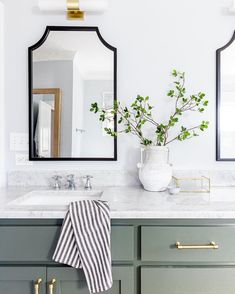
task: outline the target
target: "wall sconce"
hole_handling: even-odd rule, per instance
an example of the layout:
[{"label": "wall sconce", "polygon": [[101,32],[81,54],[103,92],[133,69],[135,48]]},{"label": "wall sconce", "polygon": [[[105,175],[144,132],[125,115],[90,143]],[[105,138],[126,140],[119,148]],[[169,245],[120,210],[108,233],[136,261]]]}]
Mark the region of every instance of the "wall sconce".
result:
[{"label": "wall sconce", "polygon": [[60,14],[61,13],[67,13],[67,18],[70,20],[75,19],[80,19],[80,20],[84,19],[84,14],[87,13],[100,13],[104,12],[107,8],[107,0],[38,0],[38,6],[41,11],[51,12]]},{"label": "wall sconce", "polygon": [[67,0],[67,18],[70,19],[84,19],[84,11],[81,11],[79,5],[79,0]]}]

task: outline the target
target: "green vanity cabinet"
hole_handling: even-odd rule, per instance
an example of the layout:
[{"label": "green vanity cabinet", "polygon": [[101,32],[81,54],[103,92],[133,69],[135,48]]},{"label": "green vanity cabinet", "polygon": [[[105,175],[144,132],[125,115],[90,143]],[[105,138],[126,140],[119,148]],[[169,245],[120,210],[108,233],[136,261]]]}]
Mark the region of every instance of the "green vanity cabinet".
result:
[{"label": "green vanity cabinet", "polygon": [[[144,219],[114,219],[112,223],[111,244],[113,277],[114,281],[113,287],[106,293],[111,294],[217,294],[223,293],[228,294],[235,294],[235,219],[228,220]],[[22,220],[6,219],[0,221],[0,294],[89,294],[82,269],[78,270],[52,261],[52,256],[58,240],[63,220],[29,219]],[[40,277],[42,281],[39,292],[35,292],[35,283]],[[54,278],[53,291],[49,292],[49,285]],[[178,247],[177,242],[182,246]]]}]

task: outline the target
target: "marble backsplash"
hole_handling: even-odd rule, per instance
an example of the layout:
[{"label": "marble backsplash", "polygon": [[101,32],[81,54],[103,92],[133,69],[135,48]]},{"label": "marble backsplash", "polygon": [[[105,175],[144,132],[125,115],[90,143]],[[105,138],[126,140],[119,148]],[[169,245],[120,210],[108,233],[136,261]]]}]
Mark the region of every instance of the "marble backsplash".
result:
[{"label": "marble backsplash", "polygon": [[[108,170],[110,171],[80,170],[40,170],[36,171],[32,170],[25,171],[21,170],[19,171],[10,171],[8,174],[8,186],[19,186],[23,187],[32,186],[52,186],[53,182],[52,177],[55,175],[60,175],[63,179],[62,184],[65,185],[66,183],[66,176],[70,174],[74,174],[77,187],[84,187],[84,181],[83,176],[88,175],[93,175],[92,184],[94,186],[105,186],[109,187],[116,186],[139,186],[138,174],[134,172],[122,171],[116,171]],[[177,177],[194,177],[205,176],[211,179],[211,186],[235,186],[235,171],[229,170],[176,170],[172,173]]]},{"label": "marble backsplash", "polygon": [[67,175],[73,174],[75,177],[75,182],[77,187],[84,187],[84,181],[83,177],[87,175],[94,176],[91,180],[92,186],[105,186],[109,187],[116,186],[135,186],[140,185],[137,174],[129,172],[123,171],[99,171],[91,170],[93,171],[83,170],[58,170],[60,171],[52,170],[41,170],[37,171],[12,171],[8,173],[8,186],[53,186],[53,181],[52,177],[56,175],[62,176],[62,186],[66,186],[66,179]]}]

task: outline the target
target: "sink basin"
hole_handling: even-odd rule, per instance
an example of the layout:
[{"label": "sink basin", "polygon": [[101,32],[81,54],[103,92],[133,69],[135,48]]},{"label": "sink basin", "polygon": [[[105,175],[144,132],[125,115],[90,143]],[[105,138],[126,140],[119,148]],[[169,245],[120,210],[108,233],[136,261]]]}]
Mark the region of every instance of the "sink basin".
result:
[{"label": "sink basin", "polygon": [[70,202],[82,200],[99,200],[103,193],[103,191],[95,190],[88,190],[90,191],[82,190],[38,190],[29,192],[23,196],[13,201],[8,204],[8,208],[25,208],[39,210],[63,210],[67,208]]}]

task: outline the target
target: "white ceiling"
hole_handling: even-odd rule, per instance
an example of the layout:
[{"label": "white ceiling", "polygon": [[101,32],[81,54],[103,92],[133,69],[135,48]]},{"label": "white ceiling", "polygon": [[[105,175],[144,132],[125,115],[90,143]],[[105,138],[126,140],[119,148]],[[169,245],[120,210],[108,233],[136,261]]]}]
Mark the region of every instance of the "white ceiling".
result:
[{"label": "white ceiling", "polygon": [[47,61],[70,60],[74,60],[75,54],[78,60],[79,70],[82,75],[83,75],[84,79],[113,79],[113,51],[109,50],[99,39],[96,32],[68,31],[52,31],[49,35],[46,41],[37,49],[33,53],[33,62]]}]

